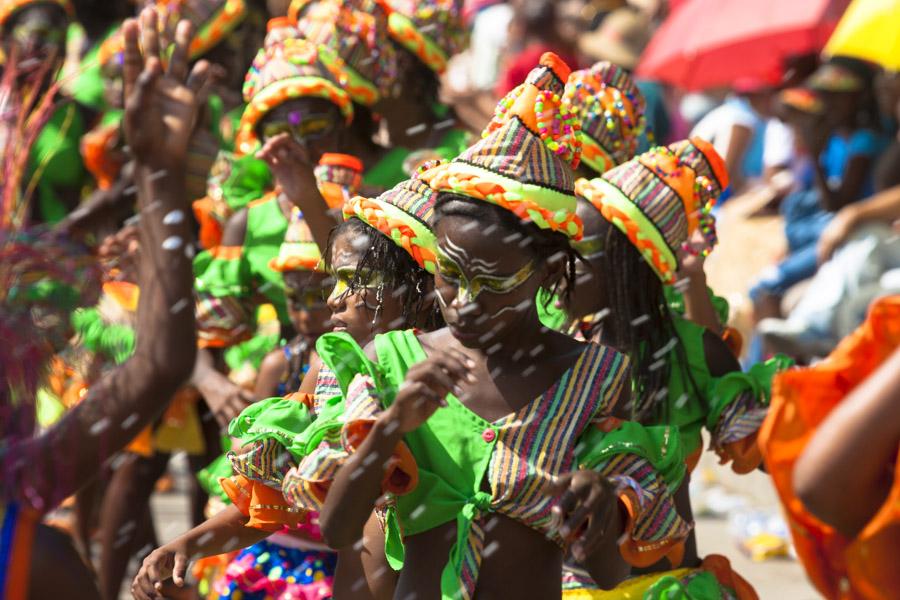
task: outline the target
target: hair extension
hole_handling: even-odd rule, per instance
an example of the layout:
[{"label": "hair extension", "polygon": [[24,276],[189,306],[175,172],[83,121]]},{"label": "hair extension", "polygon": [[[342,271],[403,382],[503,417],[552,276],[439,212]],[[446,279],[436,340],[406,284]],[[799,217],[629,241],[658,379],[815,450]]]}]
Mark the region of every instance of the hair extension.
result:
[{"label": "hair extension", "polygon": [[631,375],[633,383],[632,418],[645,422],[653,418],[668,418],[668,386],[673,364],[681,365],[687,386],[705,402],[705,396],[696,384],[688,368],[686,351],[675,329],[670,310],[663,292],[662,282],[624,234],[612,224],[603,220],[600,233],[605,241],[603,254],[600,258],[610,314],[600,322],[605,338],[612,344],[629,354],[631,361]]},{"label": "hair extension", "polygon": [[[432,276],[417,264],[408,253],[387,237],[357,218],[349,218],[331,231],[328,242],[328,248],[324,258],[326,266],[330,271],[332,262],[331,251],[334,241],[341,235],[347,234],[353,239],[366,239],[366,248],[356,267],[356,274],[349,286],[353,292],[364,290],[366,282],[363,278],[364,273],[380,273],[383,279],[384,286],[392,290],[394,295],[400,299],[406,327],[420,327],[427,330],[432,330],[443,326],[443,319],[431,293],[433,289]],[[422,314],[430,302],[434,305],[422,321]],[[380,289],[376,297],[382,302],[384,289]],[[376,309],[381,309],[380,302]]]},{"label": "hair extension", "polygon": [[531,223],[524,223],[512,212],[487,202],[477,201],[449,192],[442,192],[436,197],[435,218],[451,215],[460,215],[485,224],[495,224],[514,234],[521,236],[519,246],[525,248],[537,260],[546,262],[551,258],[560,256],[566,261],[563,276],[552,284],[548,291],[555,295],[561,293],[564,301],[568,301],[574,287],[576,278],[575,269],[576,260],[583,260],[571,246],[567,237],[560,233],[542,229]]}]

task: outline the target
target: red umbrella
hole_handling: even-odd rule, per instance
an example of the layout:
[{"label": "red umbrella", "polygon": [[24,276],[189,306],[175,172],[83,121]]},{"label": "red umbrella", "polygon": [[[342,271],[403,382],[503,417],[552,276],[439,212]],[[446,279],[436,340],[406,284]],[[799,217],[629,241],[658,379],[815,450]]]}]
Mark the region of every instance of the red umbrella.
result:
[{"label": "red umbrella", "polygon": [[698,90],[730,84],[739,78],[769,80],[783,68],[784,59],[790,56],[819,51],[824,47],[850,0],[686,0],[677,10],[673,11],[655,34],[643,54],[637,73],[640,77],[663,81],[688,90]]}]

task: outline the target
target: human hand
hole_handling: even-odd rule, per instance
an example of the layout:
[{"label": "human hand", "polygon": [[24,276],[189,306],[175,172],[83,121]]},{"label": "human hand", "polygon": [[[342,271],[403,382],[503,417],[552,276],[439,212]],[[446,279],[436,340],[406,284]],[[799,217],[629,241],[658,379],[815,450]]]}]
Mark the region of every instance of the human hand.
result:
[{"label": "human hand", "polygon": [[132,154],[139,163],[160,168],[176,167],[184,164],[190,139],[200,111],[213,80],[213,71],[207,61],[199,61],[188,73],[188,56],[190,42],[193,36],[193,25],[188,21],[180,21],[176,27],[174,48],[169,56],[167,70],[163,70],[161,57],[168,54],[161,46],[157,11],[147,7],[140,13],[140,23],[130,18],[123,26],[125,42],[123,74],[125,95],[125,112],[123,122],[125,137]]},{"label": "human hand", "polygon": [[845,242],[852,232],[856,224],[855,213],[851,207],[847,207],[837,212],[832,220],[824,229],[819,239],[817,247],[817,258],[820,265],[828,261],[833,255],[836,249]]},{"label": "human hand", "polygon": [[445,398],[450,392],[460,396],[459,382],[464,380],[474,384],[475,379],[471,372],[474,362],[457,351],[432,350],[428,358],[410,368],[392,404],[384,413],[382,418],[396,426],[402,434],[413,431],[426,421],[439,407],[446,406]]},{"label": "human hand", "polygon": [[551,527],[556,528],[564,540],[572,541],[570,550],[578,562],[583,562],[597,550],[603,540],[610,535],[619,536],[620,532],[611,530],[618,515],[618,502],[613,487],[607,479],[593,470],[583,469],[559,476],[551,486],[550,493],[558,495],[559,499],[551,510]]},{"label": "human hand", "polygon": [[189,558],[184,548],[177,544],[168,544],[155,550],[145,558],[132,584],[131,591],[133,597],[137,600],[149,600],[163,597],[161,593],[165,580],[171,577],[177,587],[183,587],[189,562]]},{"label": "human hand", "polygon": [[296,141],[290,133],[283,132],[267,140],[255,156],[259,159],[263,160],[268,164],[278,185],[288,199],[302,210],[306,201],[312,197],[317,199],[318,193],[310,197],[310,190],[318,190],[317,182],[314,173],[315,164],[310,158],[307,150]]},{"label": "human hand", "polygon": [[691,284],[703,284],[705,290],[705,281],[706,277],[704,269],[705,265],[706,254],[705,250],[709,249],[709,243],[704,236],[700,228],[697,228],[691,236],[683,248],[679,250],[678,258],[679,268],[677,274],[678,280],[687,281]]},{"label": "human hand", "polygon": [[214,372],[195,384],[220,426],[224,428],[246,408],[256,400],[253,394],[237,385],[220,373]]}]

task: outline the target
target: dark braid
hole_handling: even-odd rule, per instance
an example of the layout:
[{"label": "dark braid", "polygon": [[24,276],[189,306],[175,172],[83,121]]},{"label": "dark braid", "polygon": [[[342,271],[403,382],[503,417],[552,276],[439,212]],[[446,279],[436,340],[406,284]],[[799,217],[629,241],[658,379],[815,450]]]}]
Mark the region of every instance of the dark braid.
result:
[{"label": "dark braid", "polygon": [[498,241],[511,247],[527,250],[535,259],[546,262],[555,257],[561,257],[566,262],[563,277],[554,282],[549,290],[548,302],[552,301],[552,295],[561,293],[566,303],[574,288],[576,278],[575,265],[581,258],[571,246],[567,237],[560,233],[542,229],[531,223],[524,223],[514,213],[488,202],[473,199],[447,192],[441,192],[437,197],[435,211],[435,219],[449,215],[459,215],[469,218],[486,226],[495,225],[506,231],[506,235],[498,234]]},{"label": "dark braid", "polygon": [[[327,268],[331,270],[331,251],[334,240],[340,235],[347,234],[356,243],[368,246],[356,267],[356,274],[349,287],[354,292],[362,290],[366,287],[364,273],[379,273],[382,277],[382,285],[376,292],[376,311],[380,309],[386,289],[393,290],[392,293],[401,300],[403,316],[406,322],[400,327],[389,326],[396,328],[418,327],[427,330],[433,330],[443,326],[443,319],[437,306],[433,301],[433,277],[417,264],[409,254],[390,239],[359,219],[350,218],[331,231],[324,260]],[[429,304],[433,304],[422,322],[421,316]]]},{"label": "dark braid", "polygon": [[602,321],[603,336],[605,341],[629,354],[631,358],[631,375],[634,385],[632,397],[632,418],[642,421],[667,416],[660,413],[669,405],[665,402],[672,361],[671,354],[685,351],[675,330],[670,311],[664,295],[661,281],[622,231],[603,219],[599,233],[604,239],[604,252],[599,259],[604,275],[604,283],[610,312]]}]

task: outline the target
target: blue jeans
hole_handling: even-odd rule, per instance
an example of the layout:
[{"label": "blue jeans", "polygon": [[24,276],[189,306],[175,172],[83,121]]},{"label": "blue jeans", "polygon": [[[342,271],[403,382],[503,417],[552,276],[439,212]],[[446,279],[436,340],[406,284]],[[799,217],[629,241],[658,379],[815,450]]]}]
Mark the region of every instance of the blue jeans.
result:
[{"label": "blue jeans", "polygon": [[788,256],[760,279],[750,290],[749,295],[754,302],[763,294],[781,296],[794,285],[813,276],[817,269],[817,243],[823,231],[833,217],[833,213],[823,210],[819,202],[819,191],[815,189],[795,192],[787,196],[781,206],[785,221],[785,233],[788,243]]}]

